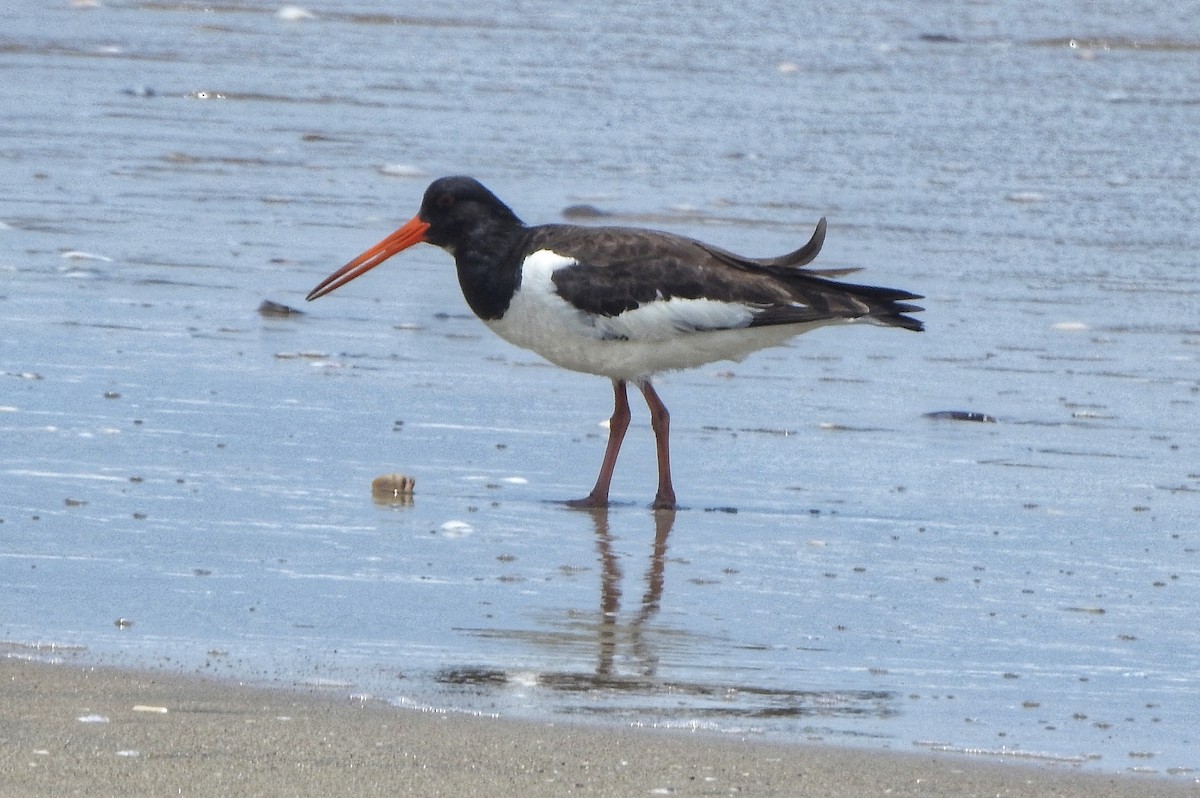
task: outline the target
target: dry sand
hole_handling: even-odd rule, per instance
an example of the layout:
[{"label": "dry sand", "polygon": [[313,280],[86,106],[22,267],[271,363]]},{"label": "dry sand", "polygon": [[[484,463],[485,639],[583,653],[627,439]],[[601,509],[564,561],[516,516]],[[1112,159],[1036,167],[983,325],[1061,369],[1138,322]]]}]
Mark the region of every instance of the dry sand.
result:
[{"label": "dry sand", "polygon": [[1200,796],[1200,786],[1143,776],[1083,774],[1037,766],[999,764],[952,756],[882,753],[817,746],[787,746],[664,731],[610,729],[417,712],[305,692],[251,688],[197,678],[0,658],[0,796],[92,795],[367,796],[680,796],[989,796]]}]

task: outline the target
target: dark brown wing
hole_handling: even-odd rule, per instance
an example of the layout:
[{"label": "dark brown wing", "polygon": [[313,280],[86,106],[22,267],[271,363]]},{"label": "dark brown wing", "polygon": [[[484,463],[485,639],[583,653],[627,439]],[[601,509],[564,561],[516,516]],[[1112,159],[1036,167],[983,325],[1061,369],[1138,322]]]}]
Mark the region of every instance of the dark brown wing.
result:
[{"label": "dark brown wing", "polygon": [[774,259],[748,259],[679,235],[633,228],[550,225],[532,229],[525,251],[550,250],[576,263],[556,270],[552,278],[558,295],[582,311],[611,317],[652,303],[674,299],[702,299],[741,304],[755,312],[750,326],[807,323],[837,318],[869,317],[882,323],[919,330],[921,322],[901,314],[921,310],[902,301],[920,297],[907,291],[840,283],[798,267],[817,255],[824,240],[824,219],[808,244],[792,253]]}]

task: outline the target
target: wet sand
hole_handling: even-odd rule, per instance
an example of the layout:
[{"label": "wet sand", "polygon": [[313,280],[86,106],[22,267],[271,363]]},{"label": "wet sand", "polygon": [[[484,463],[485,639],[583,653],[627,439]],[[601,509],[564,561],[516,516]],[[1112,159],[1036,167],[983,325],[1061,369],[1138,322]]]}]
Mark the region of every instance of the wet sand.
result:
[{"label": "wet sand", "polygon": [[1167,796],[1200,794],[1200,787],[1148,777],[1082,774],[1038,766],[983,763],[965,757],[871,752],[820,746],[785,746],[667,731],[601,728],[400,710],[378,703],[339,699],[313,691],[265,690],[198,678],[8,659],[0,660],[0,794],[241,795],[386,795],[607,796],[668,795],[917,796]]}]

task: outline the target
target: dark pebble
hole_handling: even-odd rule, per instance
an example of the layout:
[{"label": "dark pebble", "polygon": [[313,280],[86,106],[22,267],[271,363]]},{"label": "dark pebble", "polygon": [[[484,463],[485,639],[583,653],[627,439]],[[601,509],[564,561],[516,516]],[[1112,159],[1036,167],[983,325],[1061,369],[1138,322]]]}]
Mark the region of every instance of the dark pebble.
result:
[{"label": "dark pebble", "polygon": [[996,418],[985,413],[973,411],[933,411],[923,415],[927,418],[937,420],[961,421],[985,423],[997,423]]},{"label": "dark pebble", "polygon": [[304,315],[304,311],[299,310],[270,300],[264,300],[257,309],[260,315],[271,317],[286,317],[300,315]]}]

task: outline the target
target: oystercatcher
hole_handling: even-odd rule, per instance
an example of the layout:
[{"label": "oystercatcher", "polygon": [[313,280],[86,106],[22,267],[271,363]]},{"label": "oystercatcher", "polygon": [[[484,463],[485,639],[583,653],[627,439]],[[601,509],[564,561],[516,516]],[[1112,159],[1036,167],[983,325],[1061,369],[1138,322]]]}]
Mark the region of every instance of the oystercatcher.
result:
[{"label": "oystercatcher", "polygon": [[740,360],[753,351],[779,344],[819,326],[860,321],[920,331],[923,323],[905,314],[923,310],[908,302],[922,297],[902,290],[832,281],[857,269],[819,270],[803,269],[819,254],[827,225],[822,217],[809,243],[791,253],[775,258],[749,258],[688,238],[659,231],[622,227],[587,227],[559,224],[527,226],[493,193],[471,177],[453,176],[435,180],[426,190],[419,212],[403,226],[322,281],[306,298],[311,301],[339,288],[416,243],[426,242],[443,248],[455,258],[459,282],[467,304],[486,325],[504,339],[564,368],[611,378],[615,397],[608,442],[596,483],[588,496],[568,504],[580,507],[607,507],[612,473],[630,418],[626,384],[636,384],[647,402],[657,447],[658,483],[654,509],[676,507],[669,460],[669,413],[650,382],[655,374],[722,360]]}]

